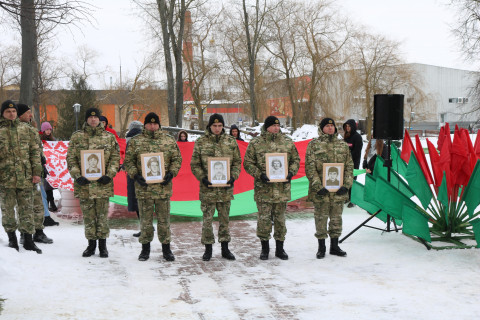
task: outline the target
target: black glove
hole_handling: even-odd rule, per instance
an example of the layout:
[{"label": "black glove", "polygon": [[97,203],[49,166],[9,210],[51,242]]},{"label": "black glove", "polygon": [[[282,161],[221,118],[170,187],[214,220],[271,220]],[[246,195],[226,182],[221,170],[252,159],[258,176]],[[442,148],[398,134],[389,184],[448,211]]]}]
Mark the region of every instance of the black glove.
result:
[{"label": "black glove", "polygon": [[173,178],[173,174],[171,172],[167,172],[164,177],[164,181],[160,183],[161,185],[166,186]]},{"label": "black glove", "polygon": [[234,186],[234,182],[235,180],[232,176],[229,181],[228,180],[227,184],[231,185],[227,187],[229,188],[233,188]]},{"label": "black glove", "polygon": [[84,186],[89,184],[92,182],[90,181],[83,176],[81,176],[74,181],[77,182],[80,186]]},{"label": "black glove", "polygon": [[364,159],[362,164],[362,168],[365,169],[368,167],[368,164],[366,159]]},{"label": "black glove", "polygon": [[348,189],[345,187],[343,186],[339,188],[336,192],[337,195],[341,196],[342,195],[346,195],[344,194],[348,193]]},{"label": "black glove", "polygon": [[262,173],[260,177],[261,181],[265,183],[268,183],[270,180],[265,173]]},{"label": "black glove", "polygon": [[329,192],[324,186],[323,188],[318,191],[317,193],[318,195],[323,196],[327,195]]},{"label": "black glove", "polygon": [[134,180],[142,186],[146,187],[147,186],[149,185],[146,182],[146,181],[143,176],[137,174],[137,175],[134,176]]},{"label": "black glove", "polygon": [[213,184],[207,179],[209,178],[205,177],[203,178],[202,178],[201,182],[207,187]]},{"label": "black glove", "polygon": [[104,175],[100,177],[97,181],[99,183],[100,183],[104,185],[108,184],[112,179],[108,176]]},{"label": "black glove", "polygon": [[47,162],[47,161],[45,157],[46,156],[41,156],[41,163],[43,167]]},{"label": "black glove", "polygon": [[287,182],[291,182],[291,180],[294,175],[292,172],[288,172],[288,174],[286,178]]}]

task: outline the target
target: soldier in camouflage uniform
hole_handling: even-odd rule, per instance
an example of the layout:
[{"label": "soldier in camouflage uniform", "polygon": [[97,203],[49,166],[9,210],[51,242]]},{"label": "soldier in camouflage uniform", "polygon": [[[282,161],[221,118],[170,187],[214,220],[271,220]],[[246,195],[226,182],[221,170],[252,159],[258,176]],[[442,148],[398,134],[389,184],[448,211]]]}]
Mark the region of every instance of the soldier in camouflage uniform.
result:
[{"label": "soldier in camouflage uniform", "polygon": [[[266,117],[260,136],[252,140],[247,148],[244,160],[244,167],[247,172],[255,178],[254,183],[254,198],[257,204],[258,212],[257,235],[261,239],[262,248],[260,259],[267,260],[269,253],[269,241],[272,229],[271,218],[273,215],[274,225],[274,234],[273,236],[276,241],[276,249],[275,256],[283,260],[287,260],[288,256],[283,248],[285,237],[287,231],[285,223],[285,212],[287,203],[291,198],[291,179],[297,172],[299,168],[300,160],[298,152],[292,140],[281,133],[279,119],[273,116]],[[287,182],[279,182],[271,183],[266,174],[266,162],[265,153],[286,153],[288,170]]]},{"label": "soldier in camouflage uniform", "polygon": [[[215,241],[212,224],[216,208],[218,212],[219,222],[218,240],[221,244],[221,248],[222,257],[231,260],[235,260],[235,256],[229,251],[228,244],[231,240],[229,229],[229,216],[231,201],[233,198],[233,185],[235,180],[239,177],[241,169],[241,158],[237,143],[235,138],[225,133],[223,116],[214,113],[210,118],[205,133],[205,135],[196,140],[191,161],[191,171],[200,183],[200,193],[201,209],[203,213],[203,219],[201,243],[205,245],[205,251],[202,260],[209,261],[212,255],[212,245]],[[228,182],[229,187],[209,187],[213,184],[208,180],[208,157],[228,157],[230,160],[230,178]]]},{"label": "soldier in camouflage uniform", "polygon": [[[42,197],[42,193],[40,189],[41,185],[39,184],[33,188],[33,211],[34,217],[35,233],[33,236],[33,240],[36,242],[49,244],[54,243],[52,239],[47,237],[43,230],[44,230],[44,224],[45,212],[44,205]],[[46,178],[45,169],[46,159],[43,153],[43,145],[40,139],[38,131],[33,127],[31,123],[32,117],[32,113],[30,109],[27,105],[18,103],[17,106],[18,110],[17,115],[20,121],[25,124],[30,128],[34,135],[40,150],[41,155],[42,171],[42,178]],[[22,243],[22,239],[20,242]]]},{"label": "soldier in camouflage uniform", "polygon": [[[136,182],[135,187],[135,193],[138,200],[141,230],[139,241],[142,245],[142,250],[138,258],[141,262],[149,259],[150,251],[150,243],[153,239],[154,235],[154,229],[152,225],[154,211],[157,216],[157,233],[162,246],[163,257],[168,261],[174,261],[175,258],[170,248],[171,237],[170,224],[170,198],[172,195],[172,185],[171,181],[178,173],[181,167],[182,159],[179,149],[174,138],[160,130],[160,121],[158,115],[152,112],[145,117],[143,132],[130,139],[128,146],[124,163],[124,167],[130,177]],[[142,154],[153,153],[157,153],[162,151],[165,171],[162,183],[147,183],[145,179],[142,175]]]},{"label": "soldier in camouflage uniform", "polygon": [[[353,163],[348,145],[342,140],[338,139],[337,132],[334,120],[330,118],[325,118],[320,122],[319,137],[311,141],[307,148],[305,163],[306,176],[309,180],[309,187],[308,200],[314,202],[315,214],[314,212],[316,231],[315,236],[318,240],[319,247],[316,255],[318,259],[324,258],[326,250],[325,241],[328,233],[331,239],[330,254],[340,256],[346,256],[346,252],[340,249],[338,245],[338,240],[342,231],[342,216],[343,206],[348,198],[348,189],[351,188],[353,181]],[[329,192],[323,184],[323,163],[344,163],[344,172],[343,185],[335,192]],[[330,219],[328,230],[327,233],[327,220]]]},{"label": "soldier in camouflage uniform", "polygon": [[[100,257],[104,258],[108,257],[108,251],[106,245],[106,239],[109,235],[108,216],[109,197],[113,196],[113,180],[119,168],[119,146],[114,135],[104,130],[103,126],[100,122],[99,118],[101,114],[99,110],[95,108],[89,108],[86,112],[85,122],[80,130],[73,133],[70,141],[66,159],[69,171],[71,176],[74,180],[74,196],[80,199],[80,206],[82,211],[85,228],[85,235],[88,240],[88,246],[81,256],[85,257],[89,257],[95,253],[96,245],[96,241],[98,238]],[[105,171],[102,176],[95,181],[88,180],[83,174],[81,170],[81,150],[104,150],[104,165]]]},{"label": "soldier in camouflage uniform", "polygon": [[[39,183],[42,170],[39,146],[31,129],[26,125],[21,123],[17,117],[17,106],[12,100],[3,101],[0,111],[0,196],[2,215],[2,224],[9,237],[9,247],[19,250],[16,234],[17,227],[24,236],[24,249],[31,250],[41,253],[43,252],[34,244],[32,236],[35,231],[34,218],[32,208],[33,203],[32,192],[34,185]],[[17,205],[18,225],[15,215],[15,206]]]}]

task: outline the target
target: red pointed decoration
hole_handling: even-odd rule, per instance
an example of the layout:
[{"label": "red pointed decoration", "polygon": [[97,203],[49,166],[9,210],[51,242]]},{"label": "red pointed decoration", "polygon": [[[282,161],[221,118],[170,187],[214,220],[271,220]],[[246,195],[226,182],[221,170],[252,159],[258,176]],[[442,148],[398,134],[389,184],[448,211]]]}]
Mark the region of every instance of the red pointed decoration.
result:
[{"label": "red pointed decoration", "polygon": [[408,163],[412,150],[416,156],[416,154],[415,149],[412,142],[407,130],[405,130],[405,133],[402,145],[402,149],[400,157],[407,163]]},{"label": "red pointed decoration", "polygon": [[443,172],[445,172],[447,183],[447,187],[448,195],[450,198],[452,193],[453,187],[453,182],[451,176],[450,165],[451,161],[450,146],[448,143],[444,143],[442,147],[440,155],[438,164],[440,169]]},{"label": "red pointed decoration", "polygon": [[478,129],[477,134],[474,146],[475,153],[477,157],[477,159],[480,159],[480,129],[479,131]]},{"label": "red pointed decoration", "polygon": [[433,184],[433,180],[432,175],[429,168],[424,151],[419,138],[418,133],[416,136],[415,134],[416,146],[416,157],[419,164],[421,168],[426,180],[428,184]]},{"label": "red pointed decoration", "polygon": [[436,187],[440,187],[440,186],[442,182],[443,172],[440,167],[439,165],[440,157],[437,150],[434,145],[430,142],[428,138],[427,137],[427,142],[432,169]]},{"label": "red pointed decoration", "polygon": [[470,164],[468,160],[468,149],[466,141],[462,137],[460,130],[455,129],[454,138],[451,150],[450,149],[451,157],[451,164],[450,166],[452,177],[454,177],[454,185],[462,185],[466,186],[468,182],[471,172]]},{"label": "red pointed decoration", "polygon": [[440,150],[442,149],[445,138],[445,128],[442,126],[440,129],[440,130],[437,142],[437,149]]}]

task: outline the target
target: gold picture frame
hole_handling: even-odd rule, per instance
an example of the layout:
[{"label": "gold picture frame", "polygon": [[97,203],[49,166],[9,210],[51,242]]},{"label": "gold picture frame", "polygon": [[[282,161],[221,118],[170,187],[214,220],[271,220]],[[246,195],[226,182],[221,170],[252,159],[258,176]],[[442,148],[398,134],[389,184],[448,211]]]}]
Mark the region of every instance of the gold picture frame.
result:
[{"label": "gold picture frame", "polygon": [[271,182],[286,182],[287,180],[286,178],[288,174],[288,170],[287,153],[265,153],[266,169],[266,174],[270,181]]},{"label": "gold picture frame", "polygon": [[158,153],[146,153],[140,155],[141,159],[142,175],[145,180],[147,184],[159,183],[164,181],[165,171],[164,156],[162,151]]},{"label": "gold picture frame", "polygon": [[324,187],[331,192],[335,192],[343,186],[344,172],[344,163],[323,163],[323,180],[322,182]]},{"label": "gold picture frame", "polygon": [[207,157],[208,173],[208,180],[213,184],[208,187],[227,187],[231,185],[226,183],[230,180],[230,157]]},{"label": "gold picture frame", "polygon": [[91,181],[96,181],[105,174],[105,169],[104,150],[80,150],[80,156],[81,170],[82,176]]}]

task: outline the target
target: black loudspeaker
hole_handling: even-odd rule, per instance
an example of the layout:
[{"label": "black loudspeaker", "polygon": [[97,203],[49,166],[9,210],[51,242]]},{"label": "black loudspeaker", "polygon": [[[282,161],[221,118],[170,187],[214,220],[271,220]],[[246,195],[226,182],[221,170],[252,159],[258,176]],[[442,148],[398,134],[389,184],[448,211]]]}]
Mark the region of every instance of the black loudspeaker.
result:
[{"label": "black loudspeaker", "polygon": [[403,128],[404,120],[403,116],[404,104],[404,95],[398,94],[378,94],[374,96],[374,107],[373,130],[373,137],[377,139],[382,139],[399,140],[403,139]]}]

